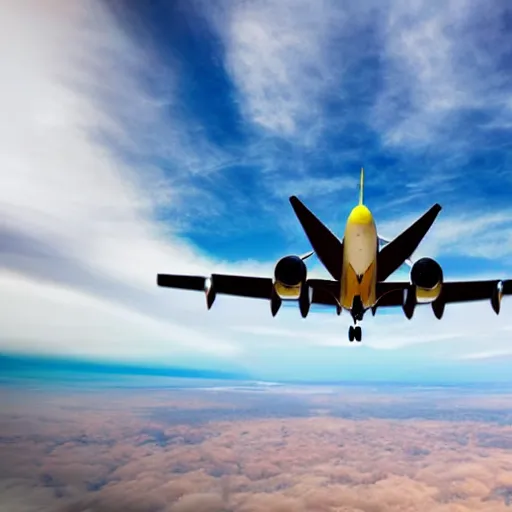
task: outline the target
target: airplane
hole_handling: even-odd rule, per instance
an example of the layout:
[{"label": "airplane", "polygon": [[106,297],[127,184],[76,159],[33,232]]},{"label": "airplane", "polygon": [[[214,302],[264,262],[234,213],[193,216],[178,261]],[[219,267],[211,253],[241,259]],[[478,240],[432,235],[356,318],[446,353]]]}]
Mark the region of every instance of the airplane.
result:
[{"label": "airplane", "polygon": [[[289,255],[282,258],[275,265],[273,278],[218,274],[212,274],[209,278],[202,276],[157,274],[157,286],[205,292],[208,311],[212,306],[218,294],[269,300],[271,313],[275,317],[284,301],[297,301],[302,318],[307,318],[312,303],[334,307],[338,316],[345,310],[349,312],[354,324],[349,326],[348,337],[350,342],[362,340],[361,323],[367,311],[371,310],[373,317],[380,307],[401,307],[407,319],[411,320],[418,305],[430,304],[436,318],[440,320],[443,316],[446,304],[485,300],[489,300],[495,313],[499,314],[503,295],[512,295],[512,280],[445,281],[440,264],[432,258],[424,257],[412,262],[411,257],[433,224],[442,208],[437,202],[410,226],[392,240],[385,239],[378,234],[373,214],[364,203],[364,168],[360,173],[359,202],[351,211],[347,219],[343,239],[339,238],[325,225],[294,195],[288,199],[314,251],[301,255]],[[309,279],[305,260],[315,253],[333,279]],[[405,263],[410,268],[409,281],[388,281],[389,277]]]}]

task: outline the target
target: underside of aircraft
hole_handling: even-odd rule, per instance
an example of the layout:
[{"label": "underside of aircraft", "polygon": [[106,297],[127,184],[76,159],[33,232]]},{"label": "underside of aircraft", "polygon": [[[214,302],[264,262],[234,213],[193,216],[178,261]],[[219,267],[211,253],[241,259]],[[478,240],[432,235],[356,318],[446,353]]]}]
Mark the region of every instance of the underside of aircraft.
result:
[{"label": "underside of aircraft", "polygon": [[[502,296],[512,294],[512,280],[445,281],[440,263],[431,258],[425,257],[413,262],[411,257],[433,224],[441,209],[440,204],[435,204],[425,213],[393,240],[384,239],[378,235],[372,214],[363,203],[364,170],[361,171],[359,204],[355,206],[348,217],[343,238],[338,238],[295,196],[290,197],[290,203],[314,251],[301,255],[289,255],[282,258],[275,265],[273,278],[220,274],[213,274],[209,277],[171,274],[157,274],[157,286],[205,292],[208,310],[212,306],[218,294],[269,300],[271,314],[275,317],[284,301],[297,301],[302,318],[307,318],[311,304],[332,306],[339,316],[343,310],[349,311],[354,324],[349,327],[349,340],[361,342],[362,336],[360,324],[369,309],[374,316],[380,307],[401,307],[406,317],[412,319],[416,306],[430,304],[435,317],[440,320],[443,316],[446,304],[484,300],[488,300],[495,313],[499,315]],[[315,254],[333,279],[320,279],[308,278],[307,259]],[[409,281],[388,281],[389,277],[405,263],[410,267]],[[385,245],[380,249],[379,242]]]}]

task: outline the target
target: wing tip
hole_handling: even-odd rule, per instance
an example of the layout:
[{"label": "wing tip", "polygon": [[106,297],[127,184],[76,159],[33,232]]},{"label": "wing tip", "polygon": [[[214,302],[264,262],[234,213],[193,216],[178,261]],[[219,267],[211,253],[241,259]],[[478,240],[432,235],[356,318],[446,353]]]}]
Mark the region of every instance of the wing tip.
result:
[{"label": "wing tip", "polygon": [[311,213],[307,207],[304,204],[297,196],[293,195],[289,197],[289,200],[294,211],[299,218],[300,219],[304,214],[305,213]]}]

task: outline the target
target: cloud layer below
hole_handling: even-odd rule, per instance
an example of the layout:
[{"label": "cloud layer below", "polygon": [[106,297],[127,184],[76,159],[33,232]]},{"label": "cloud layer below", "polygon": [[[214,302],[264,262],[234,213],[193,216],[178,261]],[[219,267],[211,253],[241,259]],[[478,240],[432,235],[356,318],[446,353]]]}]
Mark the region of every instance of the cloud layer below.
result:
[{"label": "cloud layer below", "polygon": [[156,512],[270,512],[399,511],[404,510],[442,512],[455,508],[459,511],[505,511],[512,496],[510,457],[512,445],[507,425],[510,421],[509,394],[472,396],[463,391],[391,389],[389,394],[367,389],[350,388],[280,389],[256,392],[224,390],[150,390],[131,385],[129,390],[68,391],[10,389],[7,395],[0,391],[0,494],[3,506],[12,512],[32,510],[66,512],[125,510],[132,512],[152,510]]}]

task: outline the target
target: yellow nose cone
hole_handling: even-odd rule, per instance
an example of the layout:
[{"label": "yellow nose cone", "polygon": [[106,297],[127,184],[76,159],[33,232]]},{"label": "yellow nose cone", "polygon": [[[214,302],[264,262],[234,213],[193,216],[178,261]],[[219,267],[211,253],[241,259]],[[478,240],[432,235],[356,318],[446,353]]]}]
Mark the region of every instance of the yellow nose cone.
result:
[{"label": "yellow nose cone", "polygon": [[373,217],[370,211],[366,206],[362,205],[357,205],[351,212],[348,218],[348,223],[363,224],[369,224],[373,223]]}]

